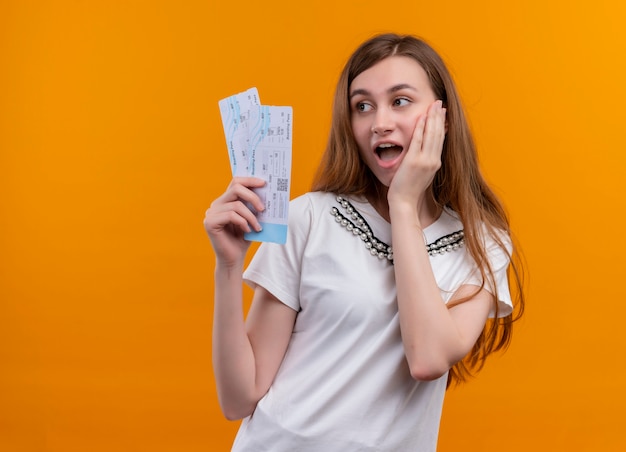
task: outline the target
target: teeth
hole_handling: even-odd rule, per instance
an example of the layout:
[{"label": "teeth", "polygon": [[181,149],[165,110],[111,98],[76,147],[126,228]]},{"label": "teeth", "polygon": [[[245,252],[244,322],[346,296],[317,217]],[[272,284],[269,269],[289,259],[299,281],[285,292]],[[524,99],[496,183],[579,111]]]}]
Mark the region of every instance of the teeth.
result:
[{"label": "teeth", "polygon": [[377,146],[380,148],[389,148],[395,146],[394,144],[388,143],[384,143]]}]

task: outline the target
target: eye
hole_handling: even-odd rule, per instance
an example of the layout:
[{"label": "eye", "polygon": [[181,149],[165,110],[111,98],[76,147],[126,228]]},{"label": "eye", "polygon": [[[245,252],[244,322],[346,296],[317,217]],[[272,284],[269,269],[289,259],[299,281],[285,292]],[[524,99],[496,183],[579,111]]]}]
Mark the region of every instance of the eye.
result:
[{"label": "eye", "polygon": [[396,98],[398,99],[394,99],[393,104],[394,106],[399,107],[405,106],[409,104],[411,102],[409,99],[405,98]]},{"label": "eye", "polygon": [[359,112],[367,112],[372,110],[373,108],[373,106],[372,105],[365,102],[358,102],[355,106],[356,110]]}]

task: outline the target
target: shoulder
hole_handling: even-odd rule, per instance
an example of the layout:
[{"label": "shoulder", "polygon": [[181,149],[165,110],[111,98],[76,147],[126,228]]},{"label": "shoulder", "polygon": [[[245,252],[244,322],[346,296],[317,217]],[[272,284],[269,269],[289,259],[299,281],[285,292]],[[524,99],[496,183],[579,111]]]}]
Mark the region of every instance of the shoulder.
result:
[{"label": "shoulder", "polygon": [[326,214],[330,215],[331,205],[336,196],[330,193],[324,192],[309,192],[298,196],[291,200],[289,204],[288,222],[289,228],[293,234],[302,238],[307,237],[314,228]]},{"label": "shoulder", "polygon": [[[502,229],[495,227],[491,227],[480,220],[473,229],[482,243],[486,251],[495,247],[501,248],[504,246],[509,253],[512,247],[511,243],[511,239],[508,232]],[[466,226],[462,221],[460,215],[452,209],[444,208],[442,214],[437,223],[440,223],[440,228],[447,231],[456,230],[467,230]]]},{"label": "shoulder", "polygon": [[508,232],[500,228],[491,226],[481,221],[471,227],[463,222],[459,213],[451,209],[446,207],[437,221],[424,230],[429,244],[430,242],[437,241],[442,237],[462,231],[463,239],[464,244],[470,239],[485,252],[486,256],[493,264],[500,265],[508,262],[513,251],[513,247],[511,238]]},{"label": "shoulder", "polygon": [[332,204],[335,201],[336,195],[326,192],[309,192],[298,196],[290,201],[290,218],[292,215],[297,218],[298,215],[307,214],[315,217],[328,210]]},{"label": "shoulder", "polygon": [[336,195],[328,192],[317,191],[315,192],[309,192],[302,194],[291,200],[291,204],[296,205],[304,204],[315,205],[326,204],[334,202],[336,198]]},{"label": "shoulder", "polygon": [[454,211],[448,208],[444,208],[440,216],[435,222],[424,229],[424,233],[427,243],[434,243],[438,241],[442,238],[464,230],[463,224],[460,219],[459,215]]}]

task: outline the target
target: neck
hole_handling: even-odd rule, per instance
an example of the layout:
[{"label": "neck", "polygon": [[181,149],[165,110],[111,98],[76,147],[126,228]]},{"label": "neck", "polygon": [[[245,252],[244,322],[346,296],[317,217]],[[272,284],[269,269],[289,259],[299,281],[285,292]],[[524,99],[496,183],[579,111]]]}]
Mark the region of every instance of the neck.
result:
[{"label": "neck", "polygon": [[[430,191],[419,208],[418,214],[419,222],[422,228],[429,226],[437,220],[441,214],[442,209],[435,201]],[[367,199],[381,217],[390,222],[389,204],[387,199],[388,187],[382,186],[376,191],[377,192],[367,196]]]}]

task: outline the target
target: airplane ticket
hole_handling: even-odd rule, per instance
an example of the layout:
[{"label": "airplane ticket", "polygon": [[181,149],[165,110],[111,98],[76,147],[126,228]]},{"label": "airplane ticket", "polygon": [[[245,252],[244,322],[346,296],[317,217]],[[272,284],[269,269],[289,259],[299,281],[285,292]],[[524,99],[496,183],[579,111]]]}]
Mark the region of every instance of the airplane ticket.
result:
[{"label": "airplane ticket", "polygon": [[257,89],[252,88],[244,92],[224,99],[219,101],[219,107],[228,149],[229,159],[233,176],[248,176],[248,170],[247,165],[248,161],[249,134],[248,131],[250,122],[256,121],[258,114],[257,110],[260,105]]},{"label": "airplane ticket", "polygon": [[267,182],[265,186],[255,190],[265,205],[264,212],[255,212],[263,229],[259,232],[252,232],[244,234],[247,240],[284,244],[286,242],[291,173],[292,149],[292,106],[265,106],[260,104],[256,87],[225,99],[219,102],[233,176],[252,176],[262,178]]}]

